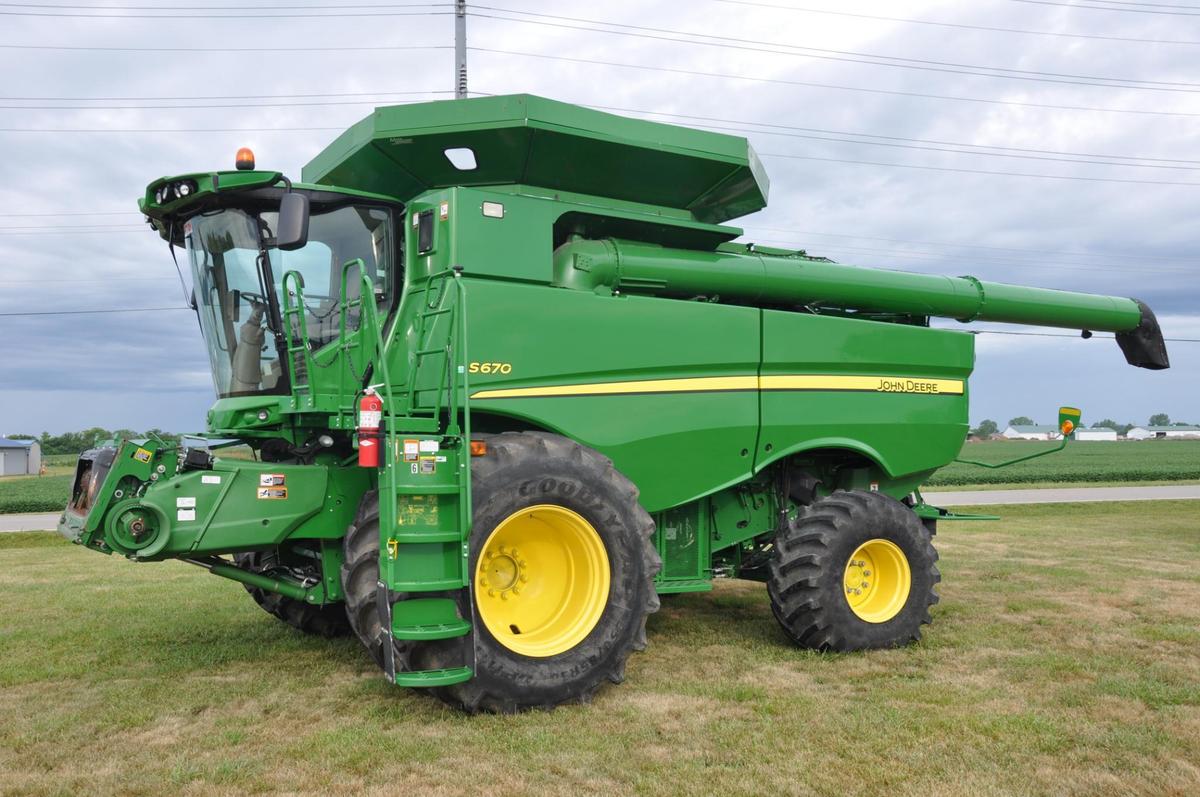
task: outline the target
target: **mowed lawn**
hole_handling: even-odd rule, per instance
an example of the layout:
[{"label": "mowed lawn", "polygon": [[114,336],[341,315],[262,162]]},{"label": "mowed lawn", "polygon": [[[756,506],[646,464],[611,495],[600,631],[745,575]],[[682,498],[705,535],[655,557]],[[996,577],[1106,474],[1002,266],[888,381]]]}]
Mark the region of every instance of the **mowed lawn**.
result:
[{"label": "mowed lawn", "polygon": [[816,654],[791,648],[775,625],[761,584],[721,582],[714,593],[668,600],[650,623],[650,648],[631,659],[626,684],[604,690],[592,704],[517,716],[462,717],[428,696],[387,686],[353,641],[307,639],[259,610],[240,587],[178,562],[139,565],[81,550],[46,534],[0,534],[0,794],[410,793],[415,795],[686,794],[986,795],[991,794],[1200,794],[1200,501],[1003,507],[1000,523],[945,523],[936,540],[942,555],[942,599],[923,643],[906,649],[846,655]]}]

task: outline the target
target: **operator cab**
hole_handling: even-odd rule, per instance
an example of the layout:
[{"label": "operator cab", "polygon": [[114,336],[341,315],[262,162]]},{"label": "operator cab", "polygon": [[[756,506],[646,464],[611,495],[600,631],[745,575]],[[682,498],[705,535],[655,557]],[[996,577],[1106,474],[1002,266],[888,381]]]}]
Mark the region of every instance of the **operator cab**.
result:
[{"label": "operator cab", "polygon": [[[372,283],[380,315],[387,314],[402,283],[402,205],[369,195],[292,185],[278,173],[238,172],[165,179],[150,185],[141,208],[167,241],[186,250],[193,302],[210,357],[217,398],[289,393],[288,340],[300,340],[300,317],[294,316],[284,325],[284,276],[294,272],[300,278],[303,323],[314,354],[338,339],[343,309],[341,291],[343,265],[359,259]],[[352,268],[346,294],[346,325],[350,331],[359,328],[359,312],[351,303],[358,299],[360,280]]]}]

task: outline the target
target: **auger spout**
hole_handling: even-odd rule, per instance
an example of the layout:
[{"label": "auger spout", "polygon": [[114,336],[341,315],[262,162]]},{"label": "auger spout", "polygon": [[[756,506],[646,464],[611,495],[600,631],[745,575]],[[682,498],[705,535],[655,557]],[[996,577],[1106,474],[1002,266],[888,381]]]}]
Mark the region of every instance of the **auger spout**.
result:
[{"label": "auger spout", "polygon": [[1170,366],[1158,321],[1149,307],[1134,299],[986,282],[970,276],[955,277],[856,267],[795,255],[778,255],[751,251],[731,251],[731,244],[712,251],[683,250],[624,240],[575,238],[555,252],[554,284],[563,287],[680,297],[713,296],[764,306],[803,307],[952,318],[962,322],[985,321],[1116,333],[1120,347],[1131,365],[1156,370]]}]

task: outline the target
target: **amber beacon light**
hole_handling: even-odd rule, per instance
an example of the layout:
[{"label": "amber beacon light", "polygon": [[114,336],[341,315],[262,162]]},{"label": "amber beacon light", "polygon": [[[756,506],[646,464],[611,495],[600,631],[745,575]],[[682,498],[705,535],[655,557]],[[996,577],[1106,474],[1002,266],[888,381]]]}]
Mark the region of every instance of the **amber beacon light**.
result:
[{"label": "amber beacon light", "polygon": [[255,159],[253,151],[246,147],[242,147],[237,151],[235,161],[237,170],[253,170],[255,167]]}]

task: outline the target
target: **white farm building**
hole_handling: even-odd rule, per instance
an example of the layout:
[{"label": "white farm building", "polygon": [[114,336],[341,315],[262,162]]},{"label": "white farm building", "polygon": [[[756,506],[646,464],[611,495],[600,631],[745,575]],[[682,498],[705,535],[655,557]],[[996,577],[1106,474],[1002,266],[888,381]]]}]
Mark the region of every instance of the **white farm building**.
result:
[{"label": "white farm building", "polygon": [[1074,433],[1074,439],[1077,441],[1116,441],[1118,437],[1116,430],[1106,427],[1097,427],[1095,428],[1079,428]]},{"label": "white farm building", "polygon": [[1053,425],[1009,425],[1002,434],[1006,439],[1040,440],[1056,440],[1061,436],[1058,427]]},{"label": "white farm building", "polygon": [[33,440],[16,440],[0,437],[0,476],[25,475],[35,475],[40,472],[41,462],[40,446],[38,442]]},{"label": "white farm building", "polygon": [[1188,425],[1181,426],[1151,426],[1143,427],[1137,426],[1130,429],[1127,434],[1127,438],[1137,440],[1154,439],[1200,438],[1200,426]]}]

